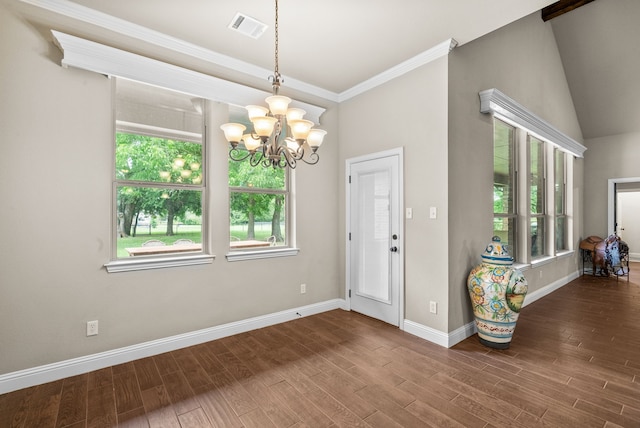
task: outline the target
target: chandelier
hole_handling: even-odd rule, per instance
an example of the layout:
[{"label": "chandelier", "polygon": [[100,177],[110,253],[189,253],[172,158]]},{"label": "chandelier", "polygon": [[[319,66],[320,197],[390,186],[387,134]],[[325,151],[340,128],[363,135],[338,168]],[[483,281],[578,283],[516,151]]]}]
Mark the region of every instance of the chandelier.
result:
[{"label": "chandelier", "polygon": [[[272,95],[265,99],[268,108],[255,105],[246,106],[249,118],[253,125],[253,131],[245,134],[246,126],[236,123],[228,123],[220,125],[231,148],[228,156],[234,161],[243,161],[248,159],[251,165],[278,168],[295,168],[298,161],[302,161],[308,164],[315,164],[320,160],[317,151],[324,138],[326,131],[314,128],[314,122],[302,118],[306,113],[303,109],[295,108],[287,108],[292,99],[285,96],[278,95],[281,83],[284,81],[279,73],[278,56],[278,0],[275,0],[275,67],[274,74],[268,78],[272,85]],[[239,148],[241,141],[246,151]],[[288,127],[291,135],[286,135]]]}]

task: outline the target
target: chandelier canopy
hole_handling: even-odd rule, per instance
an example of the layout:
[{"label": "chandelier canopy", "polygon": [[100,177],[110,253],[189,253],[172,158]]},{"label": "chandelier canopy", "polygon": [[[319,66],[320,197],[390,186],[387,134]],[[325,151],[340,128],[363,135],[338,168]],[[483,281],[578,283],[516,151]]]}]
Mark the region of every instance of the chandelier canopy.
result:
[{"label": "chandelier canopy", "polygon": [[[292,100],[288,97],[279,95],[280,84],[284,81],[279,73],[278,56],[278,0],[275,0],[275,65],[274,74],[268,78],[272,85],[272,96],[265,98],[269,108],[255,105],[246,106],[249,118],[255,128],[250,132],[245,134],[246,126],[236,123],[228,123],[220,125],[231,148],[229,154],[230,159],[237,161],[249,160],[251,166],[261,165],[265,167],[282,168],[295,168],[298,160],[310,164],[316,164],[319,160],[318,149],[323,141],[326,131],[314,127],[314,122],[302,118],[307,113],[302,109],[288,107]],[[246,151],[239,148],[241,141]]]}]

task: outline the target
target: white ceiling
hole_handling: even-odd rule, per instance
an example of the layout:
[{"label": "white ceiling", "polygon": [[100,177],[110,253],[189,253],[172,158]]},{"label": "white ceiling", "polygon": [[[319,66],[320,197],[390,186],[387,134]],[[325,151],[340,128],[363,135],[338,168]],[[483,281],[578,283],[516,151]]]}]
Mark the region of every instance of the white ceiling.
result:
[{"label": "white ceiling", "polygon": [[[450,39],[454,39],[462,45],[547,6],[556,0],[434,0],[279,0],[279,65],[286,90],[287,80],[307,83],[315,94],[325,92],[327,99],[339,100],[339,94]],[[136,32],[123,37],[120,30],[132,23],[171,37],[188,46],[216,53],[215,59],[192,64],[181,58],[185,65],[229,79],[247,72],[247,67],[235,68],[223,58],[239,59],[251,68],[250,79],[236,79],[270,90],[267,78],[274,68],[274,0],[108,0],[19,0],[30,7],[37,6],[41,23],[56,23],[56,29],[125,48]],[[640,54],[640,0],[597,0],[551,21],[558,43],[584,136],[588,138],[640,130]],[[270,25],[263,36],[257,40],[241,35],[227,27],[238,11]],[[158,46],[151,46],[148,38],[146,52],[157,53]],[[95,20],[95,11],[107,14],[106,19]],[[52,12],[65,18],[41,18]]]}]

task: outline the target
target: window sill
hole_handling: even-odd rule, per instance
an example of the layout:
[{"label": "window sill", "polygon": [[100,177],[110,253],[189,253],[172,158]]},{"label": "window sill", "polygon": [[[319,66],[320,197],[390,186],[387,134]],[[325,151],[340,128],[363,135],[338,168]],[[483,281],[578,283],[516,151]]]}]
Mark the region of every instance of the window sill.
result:
[{"label": "window sill", "polygon": [[532,268],[535,268],[551,263],[556,260],[556,256],[545,256],[534,260],[532,260],[531,264]]},{"label": "window sill", "polygon": [[516,269],[522,272],[523,272],[530,269],[531,268],[531,264],[521,263],[514,263],[512,266],[512,268]]},{"label": "window sill", "polygon": [[567,250],[552,256],[547,256],[539,258],[535,260],[528,264],[526,263],[514,263],[512,267],[521,271],[525,271],[530,269],[535,268],[551,263],[556,260],[571,257],[576,252],[573,250]]},{"label": "window sill", "polygon": [[231,262],[249,260],[269,258],[282,257],[296,256],[300,250],[297,248],[283,248],[281,249],[258,250],[240,251],[232,251],[226,254],[227,261]]},{"label": "window sill", "polygon": [[112,261],[104,265],[108,273],[110,273],[156,269],[196,265],[209,264],[215,259],[215,255],[203,254],[175,257],[152,257],[142,258],[122,259]]}]

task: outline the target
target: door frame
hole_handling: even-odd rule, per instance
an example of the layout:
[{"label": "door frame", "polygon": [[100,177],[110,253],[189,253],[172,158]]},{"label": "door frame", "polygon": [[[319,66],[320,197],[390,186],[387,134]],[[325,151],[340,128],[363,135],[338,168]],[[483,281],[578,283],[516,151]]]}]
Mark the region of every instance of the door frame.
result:
[{"label": "door frame", "polygon": [[640,182],[640,177],[631,177],[629,178],[616,178],[608,179],[608,219],[607,223],[608,229],[608,236],[614,234],[615,230],[616,215],[615,211],[616,203],[616,183],[623,183]]},{"label": "door frame", "polygon": [[351,217],[350,201],[351,195],[351,187],[349,183],[349,176],[352,164],[360,162],[373,160],[393,156],[398,156],[398,202],[399,232],[400,239],[398,255],[399,259],[398,265],[399,271],[399,297],[398,302],[399,318],[399,329],[404,331],[405,295],[404,272],[405,226],[404,213],[404,150],[402,146],[397,148],[350,158],[345,160],[345,193],[346,197],[345,238],[345,257],[346,261],[345,266],[345,293],[346,309],[351,311],[351,299],[348,292],[351,288],[351,253],[349,235],[349,228]]}]

